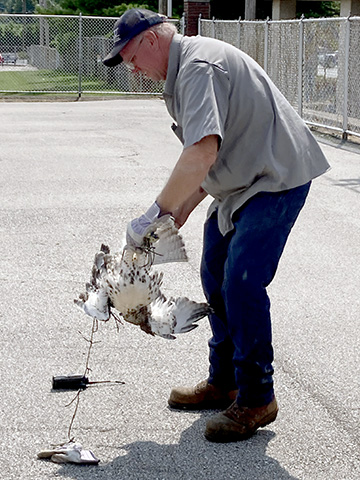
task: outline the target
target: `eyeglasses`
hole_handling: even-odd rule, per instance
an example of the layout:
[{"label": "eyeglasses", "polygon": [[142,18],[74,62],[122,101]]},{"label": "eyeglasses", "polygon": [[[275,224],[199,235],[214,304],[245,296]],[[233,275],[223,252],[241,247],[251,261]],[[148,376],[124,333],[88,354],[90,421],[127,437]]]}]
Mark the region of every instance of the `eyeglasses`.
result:
[{"label": "eyeglasses", "polygon": [[137,54],[142,42],[144,38],[145,37],[142,37],[129,61],[125,62],[124,60],[124,64],[132,71],[135,70],[134,60]]}]

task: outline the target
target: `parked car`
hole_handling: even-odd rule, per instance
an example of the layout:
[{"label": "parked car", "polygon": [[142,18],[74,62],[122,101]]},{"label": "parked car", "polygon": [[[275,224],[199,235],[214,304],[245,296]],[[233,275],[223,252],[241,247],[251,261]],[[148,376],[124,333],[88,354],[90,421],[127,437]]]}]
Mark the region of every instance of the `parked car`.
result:
[{"label": "parked car", "polygon": [[337,66],[338,60],[338,52],[336,51],[334,52],[329,52],[319,53],[318,56],[318,61],[320,65],[324,68],[333,68]]},{"label": "parked car", "polygon": [[0,64],[3,65],[4,61],[4,60],[1,54],[0,55]]},{"label": "parked car", "polygon": [[8,64],[14,64],[15,66],[17,59],[17,57],[15,53],[3,53],[2,55],[3,59],[3,63]]}]

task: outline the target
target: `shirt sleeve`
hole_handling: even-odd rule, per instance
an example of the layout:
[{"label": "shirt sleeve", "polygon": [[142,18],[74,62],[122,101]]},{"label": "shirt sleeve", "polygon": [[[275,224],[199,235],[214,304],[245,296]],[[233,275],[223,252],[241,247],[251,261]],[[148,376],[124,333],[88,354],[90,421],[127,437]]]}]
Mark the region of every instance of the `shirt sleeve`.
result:
[{"label": "shirt sleeve", "polygon": [[204,61],[195,61],[190,63],[182,73],[179,84],[178,99],[180,125],[182,129],[183,143],[185,148],[198,142],[203,138],[210,135],[218,135],[222,141],[224,134],[229,102],[229,94],[230,86],[227,72],[222,68]]}]

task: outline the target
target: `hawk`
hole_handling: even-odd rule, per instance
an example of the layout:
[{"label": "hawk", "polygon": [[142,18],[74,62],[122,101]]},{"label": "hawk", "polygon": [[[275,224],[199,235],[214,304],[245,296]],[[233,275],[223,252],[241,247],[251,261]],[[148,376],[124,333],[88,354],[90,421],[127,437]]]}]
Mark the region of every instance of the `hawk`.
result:
[{"label": "hawk", "polygon": [[186,297],[166,298],[161,289],[164,273],[154,270],[153,265],[170,262],[188,261],[183,241],[171,217],[165,217],[161,217],[155,223],[151,233],[146,236],[140,248],[127,244],[119,253],[111,254],[108,246],[101,245],[100,250],[95,256],[91,274],[90,282],[86,284],[86,292],[79,295],[79,299],[74,300],[75,304],[79,307],[88,315],[99,320],[106,321],[112,316],[119,321],[119,316],[124,320],[138,326],[148,334],[155,335],[168,339],[175,339],[175,334],[188,332],[197,327],[196,322],[211,312],[211,307],[206,303],[198,303],[190,300]]}]

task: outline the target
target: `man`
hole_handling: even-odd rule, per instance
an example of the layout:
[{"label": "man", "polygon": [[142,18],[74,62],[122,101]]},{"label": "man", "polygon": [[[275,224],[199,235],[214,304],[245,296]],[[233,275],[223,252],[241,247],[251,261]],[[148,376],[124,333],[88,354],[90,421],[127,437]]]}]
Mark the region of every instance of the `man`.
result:
[{"label": "man", "polygon": [[317,143],[304,123],[257,63],[238,49],[221,41],[200,37],[184,37],[176,33],[174,27],[158,14],[143,9],[133,9],[126,12],[115,24],[114,48],[104,60],[104,65],[115,66],[123,61],[135,72],[141,72],[153,80],[165,80],[164,97],[168,111],[175,121],[173,129],[182,142],[184,148],[164,188],[147,212],[129,223],[127,231],[128,242],[139,245],[155,220],[164,214],[171,213],[180,228],[193,210],[209,193],[213,198],[205,225],[201,275],[205,296],[215,312],[209,317],[213,335],[210,341],[210,367],[208,379],[193,388],[174,388],[168,401],[171,407],[181,409],[227,409],[208,420],[205,433],[207,439],[217,442],[237,441],[250,437],[257,429],[274,421],[278,410],[273,387],[273,354],[271,334],[270,303],[266,289],[274,276],[289,233],[306,199],[312,179],[324,173],[329,166]]}]

